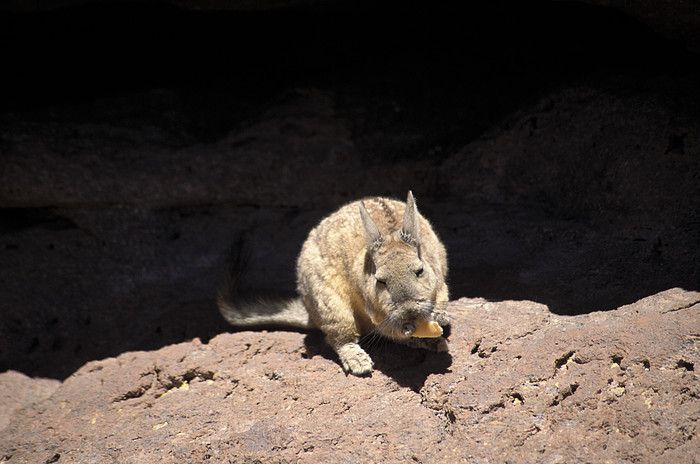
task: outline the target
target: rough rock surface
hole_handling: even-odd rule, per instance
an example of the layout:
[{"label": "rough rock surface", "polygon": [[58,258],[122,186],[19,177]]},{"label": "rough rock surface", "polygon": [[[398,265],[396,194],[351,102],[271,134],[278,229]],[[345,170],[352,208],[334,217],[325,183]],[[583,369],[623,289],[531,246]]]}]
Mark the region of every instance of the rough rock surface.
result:
[{"label": "rough rock surface", "polygon": [[487,302],[479,299],[459,299],[448,306],[454,317],[450,354],[422,352],[389,343],[370,347],[378,368],[369,379],[344,375],[319,333],[245,332],[219,335],[205,345],[196,340],[148,352],[127,352],[115,357],[88,363],[62,383],[52,396],[17,413],[0,436],[0,459],[4,462],[264,462],[659,462],[696,463],[700,446],[700,377],[694,368],[700,364],[700,293],[671,289],[616,310],[570,317],[553,315],[545,305],[526,301]]},{"label": "rough rock surface", "polygon": [[20,372],[10,370],[5,372],[0,373],[0,430],[4,429],[9,423],[15,411],[31,405],[49,397],[60,386],[60,381],[53,379],[32,378]]}]

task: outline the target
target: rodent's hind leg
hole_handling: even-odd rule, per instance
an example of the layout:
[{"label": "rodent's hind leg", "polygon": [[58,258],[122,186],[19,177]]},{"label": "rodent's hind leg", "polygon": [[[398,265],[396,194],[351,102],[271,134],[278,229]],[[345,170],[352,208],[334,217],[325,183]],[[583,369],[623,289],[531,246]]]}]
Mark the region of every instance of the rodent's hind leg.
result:
[{"label": "rodent's hind leg", "polygon": [[329,343],[332,345],[339,357],[344,370],[354,375],[361,376],[371,373],[373,366],[373,362],[369,355],[361,348],[357,342],[347,342],[338,346],[333,346],[333,343],[329,339]]},{"label": "rodent's hind leg", "polygon": [[359,346],[360,330],[354,317],[351,303],[331,290],[326,286],[317,291],[313,298],[308,298],[307,308],[311,306],[317,326],[326,334],[326,341],[338,355],[345,371],[358,376],[368,375],[372,370],[373,366],[372,358]]}]

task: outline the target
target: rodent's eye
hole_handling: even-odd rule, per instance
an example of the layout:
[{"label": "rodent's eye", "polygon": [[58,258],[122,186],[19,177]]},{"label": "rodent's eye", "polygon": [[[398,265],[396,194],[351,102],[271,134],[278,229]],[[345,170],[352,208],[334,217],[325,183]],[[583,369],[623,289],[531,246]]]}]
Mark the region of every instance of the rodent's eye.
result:
[{"label": "rodent's eye", "polygon": [[421,277],[424,273],[424,269],[421,265],[421,267],[415,271],[415,275],[418,277]]},{"label": "rodent's eye", "polygon": [[375,276],[375,278],[377,282],[377,284],[386,285],[386,282],[385,281],[380,279]]}]

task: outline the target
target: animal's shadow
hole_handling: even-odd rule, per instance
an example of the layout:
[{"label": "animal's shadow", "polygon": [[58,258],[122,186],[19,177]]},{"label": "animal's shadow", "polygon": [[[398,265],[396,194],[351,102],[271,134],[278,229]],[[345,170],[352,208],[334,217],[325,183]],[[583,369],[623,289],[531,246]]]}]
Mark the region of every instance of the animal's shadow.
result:
[{"label": "animal's shadow", "polygon": [[[451,372],[452,356],[449,352],[437,352],[409,347],[383,337],[374,339],[370,342],[361,341],[361,346],[370,356],[374,362],[374,370],[379,371],[396,381],[400,386],[408,388],[416,392],[420,391],[429,375],[434,374],[443,374]],[[306,356],[310,358],[319,355],[340,365],[339,358],[332,348],[325,342],[323,334],[317,330],[308,334],[304,340]]]}]

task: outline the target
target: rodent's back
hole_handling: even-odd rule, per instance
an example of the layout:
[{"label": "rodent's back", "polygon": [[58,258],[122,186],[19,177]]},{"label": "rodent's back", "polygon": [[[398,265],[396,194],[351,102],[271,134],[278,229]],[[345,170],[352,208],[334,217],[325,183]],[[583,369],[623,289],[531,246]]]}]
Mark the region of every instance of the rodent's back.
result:
[{"label": "rodent's back", "polygon": [[[311,272],[318,275],[322,280],[331,281],[340,285],[343,278],[348,283],[353,280],[353,267],[357,258],[366,252],[366,242],[359,209],[361,201],[355,201],[344,206],[321,221],[310,233],[303,246],[297,262],[297,276],[300,294],[314,290],[302,287],[303,274]],[[392,234],[401,228],[406,207],[404,202],[392,199],[379,197],[370,197],[362,200],[366,208],[382,235]],[[434,232],[429,222],[419,213],[419,225],[425,258],[439,271],[444,279],[447,273],[446,250]]]},{"label": "rodent's back", "polygon": [[[309,234],[300,254],[297,265],[298,278],[300,272],[304,272],[311,267],[322,265],[326,268],[318,271],[340,273],[342,268],[349,278],[355,259],[366,251],[366,243],[361,219],[359,211],[360,201],[355,201],[345,205],[335,212],[323,219]],[[368,211],[382,234],[388,234],[392,233],[400,228],[406,203],[391,199],[376,197],[371,197],[363,200]]]}]

